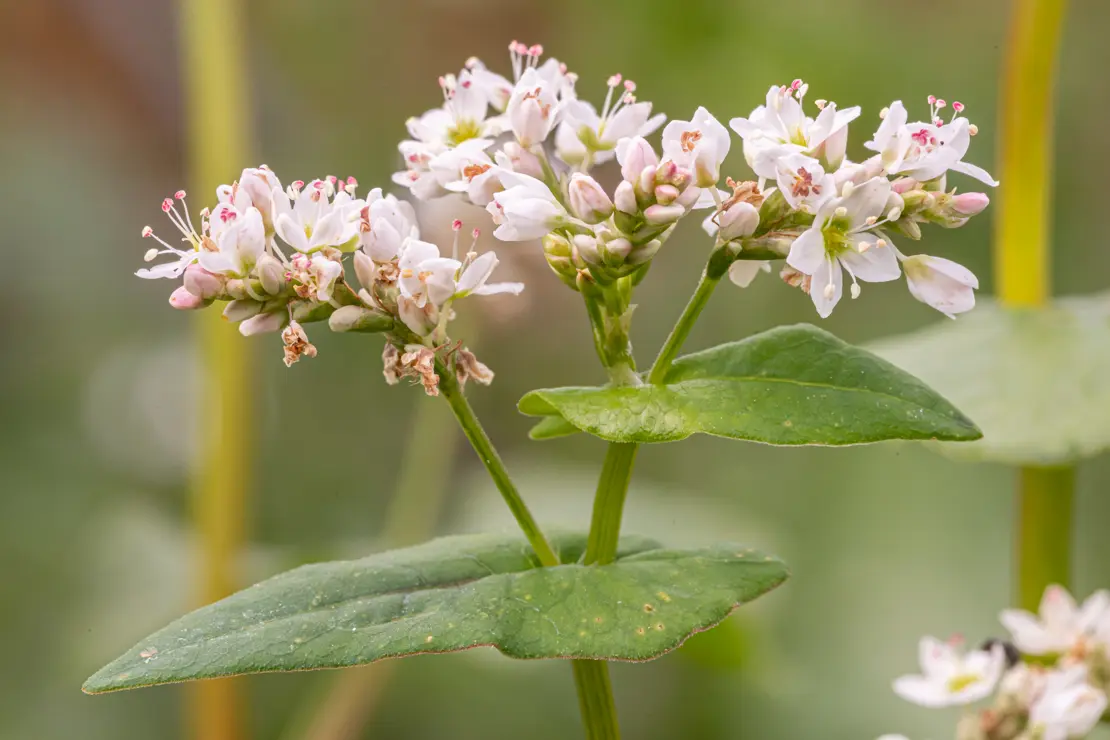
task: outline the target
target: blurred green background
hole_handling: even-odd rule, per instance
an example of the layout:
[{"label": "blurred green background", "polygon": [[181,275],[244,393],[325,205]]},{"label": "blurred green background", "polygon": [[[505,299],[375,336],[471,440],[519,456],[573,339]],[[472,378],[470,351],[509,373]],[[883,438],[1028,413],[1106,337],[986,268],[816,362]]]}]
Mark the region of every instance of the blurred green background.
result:
[{"label": "blurred green background", "polygon": [[[0,738],[184,738],[187,711],[181,686],[87,698],[78,689],[89,673],[192,605],[196,538],[188,524],[188,464],[198,429],[195,318],[168,308],[169,283],[133,279],[147,245],[138,237],[142,225],[164,226],[158,201],[187,182],[174,3],[168,0],[10,0],[0,6],[0,156],[4,263],[0,276],[0,443],[0,550],[7,568],[0,586]],[[613,669],[618,703],[627,738],[869,738],[897,730],[917,739],[950,737],[957,713],[910,707],[889,692],[890,679],[915,669],[918,636],[962,632],[973,642],[1001,631],[994,618],[1009,597],[1012,472],[999,466],[955,464],[916,446],[785,450],[700,437],[642,451],[632,489],[626,528],[684,544],[728,537],[776,552],[793,567],[794,579],[708,636],[654,663]],[[458,70],[470,54],[507,73],[507,41],[538,42],[580,74],[579,93],[598,102],[606,76],[618,70],[639,83],[639,97],[678,119],[704,104],[722,120],[750,112],[771,84],[802,77],[817,97],[865,106],[849,150],[858,156],[882,106],[899,97],[921,115],[927,93],[963,101],[980,131],[968,159],[995,171],[997,87],[1008,12],[1005,0],[797,0],[789,3],[638,0],[621,2],[250,0],[246,40],[255,128],[253,165],[265,161],[286,181],[334,173],[388,188],[405,119],[439,103],[436,75]],[[244,571],[252,581],[309,560],[364,554],[382,548],[381,531],[415,409],[433,401],[380,380],[379,341],[316,332],[320,357],[286,370],[276,337],[252,340],[256,485],[251,492]],[[471,397],[542,521],[584,527],[603,444],[590,438],[530,443],[514,402],[530,388],[601,380],[580,302],[549,273],[536,247],[503,244],[501,278],[527,282],[522,298],[468,307],[481,336],[471,344],[499,376],[492,388],[474,388]],[[512,662],[486,650],[399,662],[361,735],[366,738],[578,737],[577,704],[566,664]],[[1066,33],[1059,88],[1054,284],[1058,294],[1105,289],[1110,266],[1104,233],[1109,49],[1110,3],[1074,0]],[[633,336],[643,360],[654,354],[695,282],[709,245],[694,223],[684,223],[641,288]],[[786,322],[819,321],[807,298],[763,277],[748,291],[722,286],[687,346],[700,348]],[[294,740],[339,674],[325,672],[249,679],[251,738]],[[1075,579],[1081,595],[1109,581],[1110,461],[1100,458],[1080,467]],[[845,301],[824,327],[859,343],[945,320],[893,284],[867,286],[861,301]],[[457,448],[438,531],[512,530],[511,521],[460,434],[446,434]],[[971,266],[990,294],[989,217],[958,231],[929,230],[922,248]],[[482,226],[484,215],[439,204],[422,210],[430,234],[457,215]],[[747,175],[736,140],[726,173]],[[445,447],[429,444],[422,456],[441,456]]]}]

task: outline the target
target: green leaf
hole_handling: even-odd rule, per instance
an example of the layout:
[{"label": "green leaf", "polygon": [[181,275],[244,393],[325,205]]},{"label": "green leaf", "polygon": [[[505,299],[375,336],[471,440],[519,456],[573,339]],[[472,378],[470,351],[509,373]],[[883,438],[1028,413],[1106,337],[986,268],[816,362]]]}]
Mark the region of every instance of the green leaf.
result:
[{"label": "green leaf", "polygon": [[537,569],[529,546],[518,537],[474,535],[439,539],[417,547],[379,554],[361,560],[308,565],[278,576],[187,615],[143,641],[90,678],[83,690],[94,693],[225,675],[351,666],[399,656],[457,651],[491,645],[510,657],[649,660],[675,649],[693,633],[716,626],[737,607],[776,587],[788,577],[786,567],[777,559],[729,543],[698,550],[672,550],[644,538],[624,538],[616,563],[603,566],[575,565],[585,550],[585,535],[562,535],[553,541],[566,565]]},{"label": "green leaf", "polygon": [[961,459],[983,460],[1018,465],[1062,466],[1110,450],[1110,294],[1062,299],[1043,309],[1005,309],[989,301],[953,322],[942,322],[923,330],[875,344],[874,351],[915,373],[970,413],[983,428],[983,439],[968,445],[939,445],[944,452]]},{"label": "green leaf", "polygon": [[579,433],[579,429],[561,417],[557,416],[548,416],[541,419],[529,432],[529,437],[534,440],[539,441],[557,438],[571,435]]},{"label": "green leaf", "polygon": [[[897,439],[973,440],[982,436],[976,426],[949,402],[913,376],[865,350],[848,345],[827,332],[806,324],[779,328],[749,338],[680,358],[674,363],[663,384],[634,387],[575,387],[531,391],[518,403],[523,414],[560,419],[581,430],[613,442],[663,442],[680,440],[697,433],[782,445],[846,445]],[[539,426],[554,428],[556,423],[546,421]]]}]

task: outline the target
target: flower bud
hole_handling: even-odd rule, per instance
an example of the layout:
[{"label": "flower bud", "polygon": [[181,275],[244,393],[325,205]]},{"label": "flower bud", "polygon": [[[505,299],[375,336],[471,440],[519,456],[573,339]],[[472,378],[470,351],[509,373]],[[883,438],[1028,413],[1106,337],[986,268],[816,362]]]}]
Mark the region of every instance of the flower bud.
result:
[{"label": "flower bud", "polygon": [[203,308],[211,304],[211,299],[205,299],[198,296],[191,292],[184,286],[180,286],[172,292],[169,298],[169,303],[173,308],[181,310],[193,310]]},{"label": "flower bud", "polygon": [[587,263],[595,265],[599,265],[603,263],[602,257],[599,250],[598,239],[594,236],[582,234],[578,234],[573,237],[572,242],[580,257]]},{"label": "flower bud", "polygon": [[632,243],[627,238],[619,237],[603,243],[599,250],[603,260],[607,266],[616,267],[622,265],[633,249]]},{"label": "flower bud", "polygon": [[198,264],[194,263],[185,269],[184,276],[184,287],[195,296],[202,299],[213,299],[224,293],[227,280],[222,276],[207,271]]},{"label": "flower bud", "polygon": [[[328,320],[333,313],[337,310],[331,303],[320,303],[310,300],[305,301],[295,301],[289,304],[292,311],[292,316],[293,320],[305,323],[310,323]],[[270,309],[267,305],[266,309]]]},{"label": "flower bud", "polygon": [[543,167],[536,155],[520,146],[517,142],[508,142],[501,148],[508,158],[513,171],[543,180],[544,176]]},{"label": "flower bud", "polygon": [[570,208],[573,214],[586,223],[595,224],[605,220],[613,213],[614,207],[613,202],[597,182],[591,176],[580,173],[576,173],[571,176],[568,187]]},{"label": "flower bud", "polygon": [[272,313],[259,314],[243,321],[239,324],[240,334],[246,337],[268,333],[274,333],[280,331],[284,325],[287,318],[286,312],[276,312]]},{"label": "flower bud", "polygon": [[898,194],[904,194],[914,190],[920,189],[920,184],[916,179],[908,177],[901,177],[891,183],[891,187],[892,191]]},{"label": "flower bud", "polygon": [[759,226],[760,216],[759,212],[751,203],[740,201],[731,205],[716,216],[719,228],[719,236],[724,242],[752,235]]},{"label": "flower bud", "polygon": [[576,289],[576,280],[578,269],[575,264],[574,251],[569,241],[564,237],[555,233],[551,233],[542,238],[542,245],[547,263],[563,282]]},{"label": "flower bud", "polygon": [[354,264],[355,274],[360,285],[364,288],[370,288],[375,281],[375,267],[372,259],[360,250],[355,252],[352,260]]},{"label": "flower bud", "polygon": [[654,192],[657,202],[663,205],[668,205],[674,202],[681,194],[676,186],[669,184],[657,185]]},{"label": "flower bud", "polygon": [[963,193],[953,196],[950,203],[951,209],[957,213],[964,216],[973,216],[979,214],[989,205],[990,199],[985,193],[971,192],[973,193]]},{"label": "flower bud", "polygon": [[268,254],[263,254],[256,264],[257,273],[263,289],[267,294],[274,295],[281,293],[286,286],[285,273],[285,268],[279,260]]},{"label": "flower bud", "polygon": [[904,212],[911,213],[932,208],[935,204],[935,194],[919,189],[913,189],[900,194],[904,204],[903,208]]},{"label": "flower bud", "polygon": [[641,175],[646,167],[657,165],[659,160],[651,144],[642,137],[638,136],[620,144],[618,154],[622,162],[621,173],[625,181],[634,183]]},{"label": "flower bud", "polygon": [[259,314],[262,309],[263,304],[252,299],[237,299],[229,302],[223,312],[223,316],[226,320],[238,323]]},{"label": "flower bud", "polygon": [[386,314],[359,306],[350,305],[336,309],[329,319],[329,328],[336,332],[351,332],[374,333],[388,331],[393,328],[393,319]]},{"label": "flower bud", "polygon": [[626,264],[633,265],[640,265],[651,260],[663,245],[663,239],[654,239],[644,244],[633,247],[626,259]]},{"label": "flower bud", "polygon": [[617,211],[627,214],[635,214],[639,211],[634,186],[629,181],[621,181],[616,188],[614,194],[614,201]]},{"label": "flower bud", "polygon": [[649,224],[660,225],[674,222],[685,215],[686,211],[684,207],[676,204],[670,205],[663,205],[657,204],[648,207],[644,212],[644,219]]}]

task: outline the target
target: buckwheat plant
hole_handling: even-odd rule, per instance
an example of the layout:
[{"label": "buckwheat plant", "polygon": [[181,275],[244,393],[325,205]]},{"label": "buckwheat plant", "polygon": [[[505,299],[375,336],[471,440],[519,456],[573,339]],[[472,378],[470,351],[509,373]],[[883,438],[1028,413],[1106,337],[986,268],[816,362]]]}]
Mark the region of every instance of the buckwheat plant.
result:
[{"label": "buckwheat plant", "polygon": [[[1053,585],[1046,589],[1037,615],[1021,610],[1003,610],[999,619],[1010,634],[1010,641],[988,640],[978,649],[963,653],[959,637],[943,642],[932,637],[921,638],[919,652],[922,675],[903,676],[892,684],[896,694],[913,703],[930,708],[966,706],[994,696],[989,707],[967,712],[957,725],[956,740],[1064,740],[1088,737],[1107,710],[1107,692],[1110,688],[1110,591],[1096,591],[1080,607],[1064,587]],[[879,740],[907,740],[901,735],[885,735]]]},{"label": "buckwheat plant", "polygon": [[[244,170],[238,181],[218,188],[216,202],[191,216],[182,191],[161,204],[179,238],[157,238],[139,277],[179,280],[169,302],[175,309],[204,309],[217,302],[243,335],[280,334],[286,366],[316,355],[314,328],[383,337],[384,378],[392,385],[404,380],[446,400],[525,535],[452,537],[355,561],[305,565],[190,614],[145,640],[92,677],[84,688],[97,692],[233,674],[348,666],[399,656],[492,646],[510,657],[572,660],[588,737],[618,737],[607,662],[657,659],[787,579],[781,561],[732,542],[679,550],[639,536],[618,536],[631,472],[640,444],[678,441],[696,433],[780,445],[844,445],[892,440],[972,440],[982,435],[973,423],[922,382],[875,356],[808,325],[786,326],[680,357],[685,338],[724,277],[742,288],[774,269],[827,317],[847,293],[859,299],[862,284],[906,279],[911,296],[952,317],[974,307],[977,278],[954,261],[907,251],[928,224],[957,228],[987,207],[988,196],[949,186],[950,171],[996,185],[987,173],[963,160],[976,129],[963,115],[964,105],[930,97],[924,120],[913,123],[901,101],[885,108],[861,162],[847,159],[848,127],[862,111],[823,100],[807,101],[808,86],[799,80],[769,88],[764,105],[730,122],[754,177],[726,177],[721,169],[733,143],[732,133],[704,108],[667,124],[619,73],[596,87],[605,94],[600,109],[578,95],[577,77],[539,47],[512,43],[510,78],[471,58],[459,73],[439,78],[443,103],[406,123],[410,137],[398,145],[405,165],[392,179],[418,201],[447,197],[486,208],[497,238],[508,243],[541,241],[543,258],[568,289],[577,292],[608,384],[535,390],[520,400],[519,411],[539,419],[530,436],[545,439],[585,432],[608,442],[589,529],[548,535],[538,525],[463,393],[468,383],[489,384],[495,375],[451,328],[457,312],[471,297],[522,291],[522,283],[492,281],[498,261],[493,252],[476,252],[478,229],[455,220],[451,244],[424,241],[411,203],[375,188],[361,196],[355,178],[282,181],[266,166]],[[637,288],[682,220],[694,215],[709,236],[703,248],[682,248],[706,264],[692,297],[648,370],[638,366],[630,340]]]}]

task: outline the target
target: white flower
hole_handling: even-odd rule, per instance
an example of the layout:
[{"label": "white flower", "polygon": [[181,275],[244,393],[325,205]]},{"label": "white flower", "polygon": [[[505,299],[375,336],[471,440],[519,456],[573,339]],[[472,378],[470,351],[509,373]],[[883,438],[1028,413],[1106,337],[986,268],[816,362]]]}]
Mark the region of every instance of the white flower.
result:
[{"label": "white flower", "polygon": [[879,219],[887,209],[891,193],[889,181],[884,178],[874,178],[858,186],[846,185],[840,197],[833,198],[822,205],[811,227],[795,240],[786,259],[787,265],[812,278],[810,295],[820,316],[828,317],[842,295],[842,268],[848,271],[853,281],[853,298],[859,293],[857,279],[869,282],[883,282],[897,279],[900,273],[894,246],[871,230],[882,223]]},{"label": "white flower", "polygon": [[418,141],[405,140],[398,145],[406,166],[405,170],[393,174],[392,179],[394,183],[411,190],[413,196],[421,200],[428,200],[442,196],[447,193],[430,167],[431,160],[448,149],[444,144],[430,144]]},{"label": "white flower", "polygon": [[363,251],[374,260],[380,262],[388,262],[399,255],[404,240],[411,237],[419,238],[419,231],[415,211],[410,203],[398,199],[392,194],[382,196],[381,188],[374,188],[367,197],[367,205],[360,211],[360,245]]},{"label": "white flower", "polygon": [[506,189],[495,194],[487,209],[497,227],[493,236],[504,241],[523,241],[540,238],[572,220],[566,210],[544,183],[534,178],[517,173],[502,171],[498,175]]},{"label": "white flower", "polygon": [[1085,666],[1077,666],[1063,671],[1054,671],[1048,675],[1043,692],[1030,708],[1029,722],[1030,728],[1038,740],[1064,740],[1086,737],[1097,725],[1107,707],[1107,697],[1103,692],[1087,683],[1087,670]]},{"label": "white flower", "polygon": [[770,262],[757,260],[742,260],[734,261],[729,267],[728,274],[730,281],[739,287],[744,288],[748,287],[754,280],[757,275],[761,272],[769,273],[771,270]]},{"label": "white flower", "polygon": [[902,676],[894,681],[893,688],[896,694],[907,701],[926,707],[942,707],[968,704],[989,696],[999,681],[1005,665],[1005,654],[1001,645],[994,645],[989,651],[979,650],[963,655],[952,645],[930,637],[923,637],[919,645],[919,659],[923,675]]},{"label": "white flower", "polygon": [[832,175],[826,174],[819,161],[802,153],[790,153],[775,159],[775,175],[778,186],[786,200],[792,208],[811,213],[815,213],[824,202],[834,195],[835,182]]},{"label": "white flower", "polygon": [[[520,294],[524,286],[520,283],[488,283],[489,278],[499,262],[492,251],[479,256],[471,250],[466,254],[463,262],[453,258],[443,258],[437,245],[410,238],[405,244],[399,263],[400,275],[398,283],[402,296],[412,301],[415,307],[423,309],[429,303],[439,308],[450,300],[471,295],[489,295],[501,293]],[[456,253],[458,229],[462,222],[456,222]]]},{"label": "white flower", "polygon": [[1022,652],[1031,655],[1064,654],[1074,650],[1083,651],[1087,642],[1095,637],[1101,622],[1110,617],[1110,592],[1103,590],[1095,591],[1079,608],[1069,592],[1060,585],[1051,585],[1046,588],[1039,607],[1039,617],[1023,610],[1007,609],[1000,614],[1000,621],[1011,634],[1014,645]]},{"label": "white flower", "polygon": [[489,295],[505,293],[516,295],[523,291],[524,285],[518,282],[488,283],[489,278],[499,262],[492,250],[472,259],[473,252],[468,253],[467,260],[460,269],[455,290],[455,298],[461,298],[470,295]]},{"label": "white flower", "polygon": [[525,71],[516,85],[509,101],[506,113],[510,126],[520,145],[527,148],[544,141],[558,121],[559,113],[559,102],[555,86],[541,75],[537,69],[531,67]]},{"label": "white flower", "polygon": [[720,167],[730,148],[730,137],[728,131],[703,107],[699,107],[691,121],[674,120],[667,124],[662,135],[662,145],[664,156],[682,167],[692,170],[695,174],[695,184],[699,187],[715,186],[720,177]]},{"label": "white flower", "polygon": [[476,205],[485,207],[490,201],[494,193],[502,188],[497,175],[497,167],[485,150],[494,143],[490,139],[473,139],[434,157],[429,164],[430,169],[444,189],[450,192],[465,193],[470,201]]},{"label": "white flower", "polygon": [[930,97],[932,121],[907,123],[908,115],[902,101],[895,101],[885,112],[883,120],[872,140],[866,143],[866,147],[879,153],[877,158],[888,173],[912,177],[922,182],[934,179],[952,170],[966,174],[991,186],[997,186],[998,182],[980,167],[962,161],[969,147],[971,134],[976,130],[966,119],[957,115],[964,109],[960,103],[954,103],[954,117],[945,125],[936,113],[946,102]]},{"label": "white flower", "polygon": [[264,223],[260,211],[254,207],[248,207],[242,215],[231,206],[220,204],[212,214],[212,224],[223,224],[218,232],[213,228],[218,251],[200,250],[199,263],[208,272],[241,278],[247,277],[265,250],[266,242]]},{"label": "white flower", "polygon": [[[590,158],[593,164],[600,164],[613,158],[615,148],[620,140],[628,137],[647,136],[659,127],[665,119],[664,115],[651,116],[652,103],[648,102],[637,102],[634,95],[635,85],[631,80],[622,80],[621,75],[613,75],[608,82],[608,91],[600,115],[591,103],[580,100],[570,101],[565,105],[555,139],[556,154],[564,161],[570,164],[576,164]],[[623,84],[624,92],[619,94],[615,103],[612,99],[614,90]]]},{"label": "white flower", "polygon": [[455,294],[455,276],[461,264],[458,260],[442,257],[438,247],[432,243],[410,238],[404,244],[398,264],[400,272],[398,283],[401,295],[413,301],[417,307],[423,308],[428,301],[440,307]]},{"label": "white flower", "polygon": [[[188,247],[183,249],[173,246],[153,233],[151,226],[145,226],[142,230],[142,237],[152,238],[161,245],[163,249],[153,248],[148,250],[144,257],[144,261],[151,262],[162,255],[172,255],[174,260],[136,271],[136,276],[146,279],[168,278],[173,279],[180,277],[189,266],[197,261],[203,243],[205,249],[216,249],[208,233],[209,226],[207,220],[202,220],[199,233],[193,226],[185,200],[186,194],[184,190],[180,190],[171,198],[164,198],[161,206],[173,225],[182,235],[181,241],[188,243]],[[178,213],[173,199],[182,201],[182,213]]]},{"label": "white flower", "polygon": [[507,105],[513,89],[513,83],[500,74],[490,71],[482,61],[473,57],[467,61],[466,65],[477,88],[484,93],[490,106],[498,112],[503,112]]},{"label": "white flower", "polygon": [[328,246],[340,248],[353,247],[359,233],[358,215],[365,203],[355,199],[345,190],[335,191],[333,183],[326,180],[314,180],[306,186],[300,181],[294,182],[286,192],[276,189],[272,193],[273,197],[276,232],[280,238],[299,252],[310,253]]},{"label": "white flower", "polygon": [[916,255],[908,258],[900,256],[910,292],[913,297],[954,319],[957,314],[969,311],[975,306],[974,290],[978,288],[978,281],[975,275],[962,265],[946,259],[924,255]]},{"label": "white flower", "polygon": [[824,160],[831,171],[838,168],[843,160],[846,148],[848,124],[860,115],[860,108],[854,106],[839,112],[835,103],[818,101],[822,108],[816,119],[806,116],[802,105],[808,86],[796,79],[790,86],[772,86],[767,93],[766,104],[755,109],[748,118],[739,117],[730,120],[730,126],[742,139],[745,158],[756,174],[763,178],[776,178],[775,158],[792,153],[802,153]]}]

